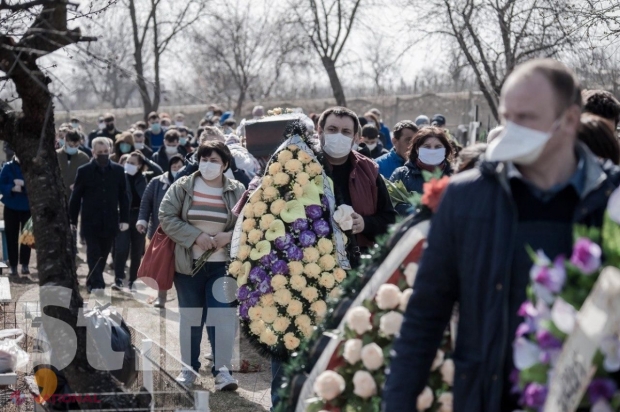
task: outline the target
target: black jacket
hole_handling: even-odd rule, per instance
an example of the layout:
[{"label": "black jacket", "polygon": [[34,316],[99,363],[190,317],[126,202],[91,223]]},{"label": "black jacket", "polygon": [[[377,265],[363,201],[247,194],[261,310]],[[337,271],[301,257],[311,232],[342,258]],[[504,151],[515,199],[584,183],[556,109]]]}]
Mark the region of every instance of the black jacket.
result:
[{"label": "black jacket", "polygon": [[91,149],[88,148],[83,145],[81,145],[77,148],[84,153],[90,158],[92,158],[93,157]]},{"label": "black jacket", "polygon": [[[421,169],[414,163],[407,161],[405,165],[396,169],[389,180],[392,182],[402,181],[408,192],[412,192],[423,193],[423,185],[425,182]],[[412,212],[412,208],[410,204],[405,204],[401,203],[396,205],[395,209],[400,215],[404,216],[408,215]],[[452,176],[453,171],[449,163],[447,161],[442,172],[442,176]]]},{"label": "black jacket", "polygon": [[[399,337],[394,344],[390,370],[383,396],[385,412],[410,411],[427,382],[429,371],[455,303],[459,302],[458,338],[454,358],[456,368],[453,391],[455,412],[481,411],[486,412],[500,411],[504,383],[506,348],[513,339],[508,326],[518,315],[509,311],[509,302],[515,291],[510,291],[512,261],[517,225],[516,205],[512,195],[505,164],[483,162],[478,169],[471,170],[453,177],[443,196],[439,209],[433,218],[426,249],[422,258]],[[574,211],[573,222],[600,228],[610,194],[620,183],[620,169],[608,162],[603,165],[585,148],[586,162],[584,190]]]},{"label": "black jacket", "polygon": [[104,237],[117,235],[119,223],[129,223],[129,210],[130,200],[128,194],[124,168],[112,162],[102,169],[98,166],[95,159],[78,169],[74,188],[70,200],[70,220],[71,224],[77,225],[78,217],[81,208],[82,214],[82,226],[85,235],[95,235]]},{"label": "black jacket", "polygon": [[[159,165],[162,171],[169,171],[169,160],[165,150],[167,146],[163,145],[159,149],[152,157],[152,161]],[[177,148],[177,153],[184,157],[187,156],[187,152],[185,148],[179,145]]]},{"label": "black jacket", "polygon": [[142,149],[136,149],[140,152],[148,159],[152,159],[153,153],[154,153],[152,149],[148,146],[147,147],[146,142],[144,146]]}]

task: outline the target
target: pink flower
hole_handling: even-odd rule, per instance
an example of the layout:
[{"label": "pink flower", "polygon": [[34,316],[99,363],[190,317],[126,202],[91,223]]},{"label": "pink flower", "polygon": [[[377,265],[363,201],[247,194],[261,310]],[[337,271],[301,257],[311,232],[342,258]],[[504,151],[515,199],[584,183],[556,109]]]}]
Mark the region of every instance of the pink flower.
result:
[{"label": "pink flower", "polygon": [[602,252],[600,246],[586,238],[579,238],[575,244],[573,249],[573,253],[571,257],[571,263],[585,274],[590,275],[597,271],[601,265],[601,258]]},{"label": "pink flower", "polygon": [[543,286],[551,292],[558,294],[562,289],[566,280],[566,272],[564,266],[564,257],[559,257],[554,261],[553,267],[534,265],[530,272],[530,276],[533,281]]}]

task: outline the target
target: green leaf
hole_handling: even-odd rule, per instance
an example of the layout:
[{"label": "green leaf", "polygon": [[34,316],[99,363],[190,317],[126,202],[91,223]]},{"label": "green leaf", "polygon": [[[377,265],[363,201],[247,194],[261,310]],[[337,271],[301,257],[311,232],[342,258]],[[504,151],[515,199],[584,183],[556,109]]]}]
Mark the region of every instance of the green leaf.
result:
[{"label": "green leaf", "polygon": [[527,382],[534,382],[543,384],[547,382],[549,366],[541,364],[537,364],[520,372],[520,380]]}]

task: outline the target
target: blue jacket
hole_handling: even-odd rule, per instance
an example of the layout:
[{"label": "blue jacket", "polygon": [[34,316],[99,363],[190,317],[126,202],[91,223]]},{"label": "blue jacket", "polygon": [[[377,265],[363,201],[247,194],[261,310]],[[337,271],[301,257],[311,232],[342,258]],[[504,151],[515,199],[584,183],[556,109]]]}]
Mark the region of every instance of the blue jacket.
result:
[{"label": "blue jacket", "polygon": [[[406,309],[400,335],[394,343],[390,371],[383,394],[384,412],[411,411],[418,395],[426,385],[430,369],[455,303],[459,302],[458,340],[453,358],[456,366],[453,391],[454,399],[454,412],[500,411],[504,381],[505,346],[513,339],[508,330],[509,321],[517,313],[509,313],[510,292],[512,255],[517,226],[516,204],[512,197],[505,164],[484,162],[477,168],[453,177],[433,218],[426,248],[416,276],[413,294]],[[586,157],[584,190],[574,211],[573,222],[600,228],[610,194],[620,183],[620,169],[608,162],[603,165],[587,150]]]},{"label": "blue jacket", "polygon": [[14,160],[13,160],[6,163],[2,168],[0,172],[0,194],[2,194],[1,202],[7,207],[14,210],[22,211],[26,211],[30,210],[26,187],[22,186],[22,192],[13,192],[12,190],[15,185],[13,180],[18,179],[24,180],[20,165]]},{"label": "blue jacket", "polygon": [[[421,169],[414,163],[408,161],[405,165],[396,169],[389,180],[392,182],[402,181],[408,191],[411,192],[423,193],[423,185],[425,182]],[[395,208],[400,215],[407,215],[411,213],[412,206],[409,204],[398,204]],[[451,176],[453,171],[449,163],[447,161],[443,171],[443,176]]]},{"label": "blue jacket", "polygon": [[140,209],[139,213],[138,222],[144,224],[147,228],[147,238],[151,239],[159,225],[159,218],[158,216],[159,208],[166,192],[172,183],[170,179],[170,174],[167,172],[162,175],[153,178],[148,184],[141,199]]},{"label": "blue jacket", "polygon": [[382,123],[380,123],[380,132],[384,137],[384,148],[388,150],[390,150],[393,146],[392,142],[391,141],[390,129]]},{"label": "blue jacket", "polygon": [[392,176],[393,172],[398,168],[403,166],[405,164],[405,160],[401,156],[397,154],[393,148],[388,153],[374,160],[379,166],[379,171],[381,175],[388,179]]}]

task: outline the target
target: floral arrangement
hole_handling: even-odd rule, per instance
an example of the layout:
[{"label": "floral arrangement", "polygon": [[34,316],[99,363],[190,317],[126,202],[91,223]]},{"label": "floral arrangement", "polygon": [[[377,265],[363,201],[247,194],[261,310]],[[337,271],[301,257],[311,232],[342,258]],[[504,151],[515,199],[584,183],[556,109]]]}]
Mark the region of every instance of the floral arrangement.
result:
[{"label": "floral arrangement", "polygon": [[328,179],[313,153],[299,135],[293,135],[277,151],[268,164],[261,185],[250,197],[239,218],[241,230],[236,258],[230,264],[229,273],[237,279],[239,307],[238,311],[244,332],[265,353],[282,360],[298,348],[303,340],[311,336],[315,325],[321,321],[327,312],[327,298],[338,293],[337,287],[346,277],[346,271],[340,266],[337,251],[337,241],[332,218],[334,204]]},{"label": "floral arrangement", "polygon": [[267,111],[267,116],[276,116],[284,114],[290,114],[294,113],[294,110],[287,108],[282,108],[278,107]]},{"label": "floral arrangement", "polygon": [[[522,304],[518,312],[524,319],[517,329],[514,345],[514,361],[516,368],[511,375],[514,393],[520,394],[520,406],[528,411],[539,411],[544,407],[548,393],[550,381],[564,343],[575,327],[577,315],[601,273],[603,255],[607,264],[617,266],[620,262],[620,226],[606,215],[602,231],[575,227],[576,238],[570,259],[559,255],[553,262],[541,251],[528,250],[534,264],[530,272],[531,283],[528,289],[528,300]],[[579,407],[600,411],[619,410],[620,402],[617,380],[620,369],[620,337],[617,330],[605,338],[592,362],[597,370]],[[602,241],[603,248],[593,240]]]},{"label": "floral arrangement", "polygon": [[32,217],[26,223],[23,228],[18,239],[18,243],[28,246],[34,249],[35,247],[35,240],[33,232],[33,228]]},{"label": "floral arrangement", "polygon": [[449,177],[445,176],[442,177],[442,171],[438,169],[433,173],[423,170],[422,173],[425,182],[423,186],[423,194],[415,192],[409,192],[402,181],[391,182],[389,179],[383,178],[387,188],[393,206],[395,207],[400,204],[411,205],[411,212],[421,206],[426,206],[434,213],[439,204],[442,195],[449,182]]}]

